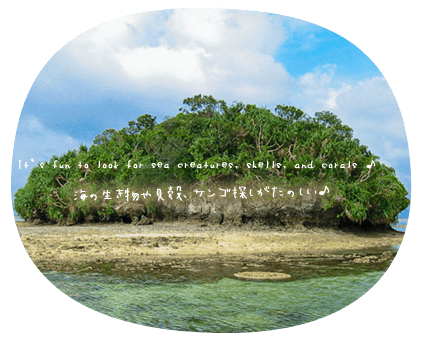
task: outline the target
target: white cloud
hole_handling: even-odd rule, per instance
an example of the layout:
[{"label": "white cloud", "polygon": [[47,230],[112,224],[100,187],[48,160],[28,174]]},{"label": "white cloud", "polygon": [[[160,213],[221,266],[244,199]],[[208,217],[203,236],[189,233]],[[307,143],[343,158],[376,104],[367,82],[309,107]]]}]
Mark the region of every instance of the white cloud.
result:
[{"label": "white cloud", "polygon": [[399,179],[404,182],[409,190],[410,179],[409,160],[409,154],[406,134],[402,117],[396,100],[388,84],[384,78],[374,77],[374,78],[361,82],[354,86],[349,90],[339,95],[336,99],[336,106],[334,111],[342,120],[346,124],[350,126],[354,129],[354,136],[360,139],[361,143],[367,145],[372,152],[380,157],[380,161],[387,165],[395,168]]},{"label": "white cloud", "polygon": [[338,86],[334,81],[336,66],[328,64],[326,65],[317,67],[311,72],[309,72],[300,77],[298,81],[299,90],[294,97],[294,101],[301,104],[304,111],[311,115],[318,111],[329,110],[333,110],[337,107],[336,100],[339,95],[350,90],[351,88],[350,84],[342,83]]},{"label": "white cloud", "polygon": [[[267,103],[274,99],[286,101],[291,94],[294,82],[281,63],[277,62],[272,56],[285,37],[279,20],[265,13],[221,10],[177,10],[170,12],[153,12],[148,14],[124,17],[101,25],[81,35],[68,44],[64,50],[68,58],[68,68],[73,68],[81,75],[90,78],[94,75],[96,80],[104,87],[124,89],[130,92],[175,97],[184,97],[199,93],[220,96],[226,99]],[[157,20],[160,24],[155,31],[153,25]]]},{"label": "white cloud", "polygon": [[334,110],[337,106],[336,100],[338,96],[348,91],[352,88],[350,84],[343,83],[338,89],[334,89],[330,88],[328,91],[328,95],[329,97],[325,102],[327,109]]},{"label": "white cloud", "polygon": [[142,47],[117,55],[118,63],[122,67],[124,74],[132,83],[145,90],[151,90],[151,88],[163,88],[175,92],[181,87],[185,90],[192,88],[205,88],[207,80],[201,67],[201,60],[207,56],[206,52],[202,49],[198,48],[192,49],[170,49],[164,40],[161,46],[157,47]]},{"label": "white cloud", "polygon": [[186,10],[176,10],[167,23],[168,34],[172,37],[176,46],[202,47],[209,51],[220,52],[224,54],[236,51],[257,51],[265,55],[272,55],[286,37],[279,21],[265,13],[242,11],[188,9]]}]

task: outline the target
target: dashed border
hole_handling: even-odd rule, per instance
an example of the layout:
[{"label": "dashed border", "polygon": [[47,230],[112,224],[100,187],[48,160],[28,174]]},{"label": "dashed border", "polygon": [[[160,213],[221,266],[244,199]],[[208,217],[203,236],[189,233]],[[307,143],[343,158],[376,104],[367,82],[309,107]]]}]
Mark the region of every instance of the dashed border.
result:
[{"label": "dashed border", "polygon": [[[283,7],[260,3],[240,1],[182,1],[146,6],[117,13],[94,21],[70,33],[53,45],[34,63],[19,85],[12,99],[7,115],[1,145],[1,182],[8,220],[17,246],[28,267],[37,279],[52,296],[71,311],[83,318],[106,329],[132,337],[172,343],[226,343],[280,339],[301,336],[325,331],[345,324],[359,317],[373,307],[386,295],[398,276],[406,259],[414,231],[420,185],[420,144],[413,113],[405,93],[397,79],[383,60],[363,42],[345,30],[321,18],[299,11]],[[304,20],[321,26],[338,34],[354,44],[370,57],[384,75],[395,95],[404,121],[408,139],[411,167],[411,185],[412,191],[408,224],[401,246],[389,268],[379,281],[365,294],[357,300],[341,310],[323,318],[305,324],[277,330],[245,333],[205,333],[178,331],[154,328],[131,323],[102,314],[78,303],[53,286],[41,273],[31,260],[22,243],[14,220],[11,195],[11,177],[13,146],[19,117],[28,92],[37,75],[52,56],[68,42],[87,29],[112,19],[136,13],[180,8],[216,8],[249,10],[273,13]]]}]

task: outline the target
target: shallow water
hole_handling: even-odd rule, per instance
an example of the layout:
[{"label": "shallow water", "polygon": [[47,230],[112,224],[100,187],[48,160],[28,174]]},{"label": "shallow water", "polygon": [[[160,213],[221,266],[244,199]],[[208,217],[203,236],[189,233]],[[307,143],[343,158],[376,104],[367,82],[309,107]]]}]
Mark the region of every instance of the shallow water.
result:
[{"label": "shallow water", "polygon": [[399,217],[398,222],[396,225],[392,225],[392,227],[396,230],[403,232],[407,231],[406,230],[407,222],[408,222],[408,218],[400,218]]},{"label": "shallow water", "polygon": [[[154,270],[147,274],[132,276],[115,274],[83,273],[78,274],[48,271],[44,271],[44,275],[58,288],[75,300],[88,307],[104,314],[126,321],[153,327],[185,331],[208,332],[251,332],[285,328],[313,321],[333,313],[349,305],[368,291],[382,276],[390,263],[374,264],[350,264],[350,260],[335,258],[295,258],[285,262],[264,262],[257,267],[247,267],[247,262],[231,262],[223,264],[198,265],[182,271],[166,269],[161,271]],[[233,273],[245,270],[250,271],[279,271],[289,273],[294,277],[290,280],[281,282],[262,282],[242,281],[232,278]]]}]

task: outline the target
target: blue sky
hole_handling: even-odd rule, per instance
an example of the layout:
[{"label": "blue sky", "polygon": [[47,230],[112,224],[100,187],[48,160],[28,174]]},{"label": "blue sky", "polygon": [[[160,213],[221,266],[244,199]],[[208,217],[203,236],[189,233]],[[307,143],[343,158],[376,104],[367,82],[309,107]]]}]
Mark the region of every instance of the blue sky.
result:
[{"label": "blue sky", "polygon": [[152,12],[124,17],[102,24],[76,37],[52,57],[35,81],[23,107],[15,141],[13,163],[12,194],[24,184],[30,169],[17,170],[17,161],[34,159],[34,163],[47,160],[54,154],[61,154],[70,149],[77,149],[81,143],[89,145],[97,134],[108,128],[121,128],[140,115],[149,113],[161,120],[167,115],[175,115],[185,98],[198,94],[210,94],[219,99],[257,104],[272,109],[278,104],[295,105],[311,115],[317,111],[328,110],[333,112],[354,129],[354,134],[388,165],[395,168],[401,180],[410,191],[410,172],[408,146],[402,118],[397,103],[384,77],[372,61],[354,45],[332,32],[301,20],[264,13],[229,10],[198,10],[175,10]]}]

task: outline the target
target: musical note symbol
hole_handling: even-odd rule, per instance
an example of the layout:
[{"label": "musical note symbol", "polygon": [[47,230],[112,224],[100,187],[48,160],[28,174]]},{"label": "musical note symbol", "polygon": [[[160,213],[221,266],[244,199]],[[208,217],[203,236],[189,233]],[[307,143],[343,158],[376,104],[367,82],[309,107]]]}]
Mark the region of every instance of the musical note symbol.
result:
[{"label": "musical note symbol", "polygon": [[375,166],[375,162],[372,160],[370,165],[366,165],[367,168],[370,169],[374,166]]},{"label": "musical note symbol", "polygon": [[329,192],[329,188],[328,190],[327,186],[325,186],[324,190],[318,193],[321,195],[324,195],[327,189],[328,194]]}]

